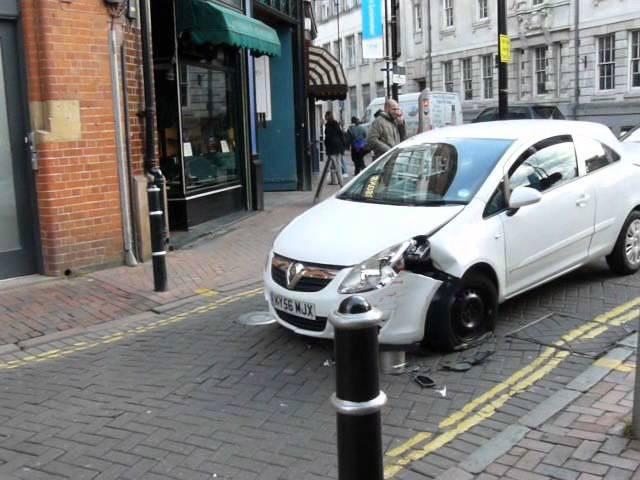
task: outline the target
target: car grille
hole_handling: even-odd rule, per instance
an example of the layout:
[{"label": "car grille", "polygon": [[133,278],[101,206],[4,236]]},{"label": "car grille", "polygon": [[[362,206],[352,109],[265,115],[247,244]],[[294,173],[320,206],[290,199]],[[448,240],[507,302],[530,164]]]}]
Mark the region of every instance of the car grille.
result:
[{"label": "car grille", "polygon": [[[321,290],[331,282],[339,270],[344,267],[331,266],[311,264],[303,264],[300,262],[276,255],[274,255],[271,266],[271,275],[273,280],[279,285],[290,290],[304,292],[316,292]],[[292,286],[287,284],[287,270],[294,264],[299,264],[302,268],[301,274],[296,284]]]},{"label": "car grille", "polygon": [[306,330],[319,332],[324,331],[327,321],[327,317],[318,317],[314,320],[309,319],[301,317],[276,309],[277,314],[281,320],[292,325],[298,328]]}]

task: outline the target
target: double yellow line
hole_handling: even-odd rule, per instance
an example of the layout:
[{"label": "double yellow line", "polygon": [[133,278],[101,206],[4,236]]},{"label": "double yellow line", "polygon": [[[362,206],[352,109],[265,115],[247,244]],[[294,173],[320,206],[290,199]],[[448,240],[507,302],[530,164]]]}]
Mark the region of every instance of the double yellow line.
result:
[{"label": "double yellow line", "polygon": [[[562,336],[560,340],[554,342],[555,347],[548,347],[534,360],[530,364],[513,374],[509,378],[492,388],[440,422],[439,429],[444,430],[432,439],[433,434],[428,432],[420,432],[404,443],[385,453],[384,479],[390,479],[411,463],[424,457],[442,447],[473,427],[490,417],[513,396],[525,390],[552,371],[571,353],[559,348],[574,340],[595,338],[613,326],[619,326],[631,320],[638,318],[640,310],[634,307],[640,306],[640,296],[601,315]],[[618,365],[611,368],[620,368]]]},{"label": "double yellow line", "polygon": [[[210,312],[224,306],[256,295],[262,292],[262,287],[250,290],[239,293],[192,309],[165,319],[155,321],[103,336],[98,340],[89,342],[85,341],[77,342],[68,347],[59,349],[55,349],[32,355],[29,355],[22,358],[5,362],[0,361],[0,370],[15,369],[30,364],[67,356],[77,352],[120,341],[130,336],[154,330],[161,327],[181,322],[192,315]],[[209,297],[215,296],[218,293],[208,289],[204,294],[200,291],[195,292],[202,296]]]}]

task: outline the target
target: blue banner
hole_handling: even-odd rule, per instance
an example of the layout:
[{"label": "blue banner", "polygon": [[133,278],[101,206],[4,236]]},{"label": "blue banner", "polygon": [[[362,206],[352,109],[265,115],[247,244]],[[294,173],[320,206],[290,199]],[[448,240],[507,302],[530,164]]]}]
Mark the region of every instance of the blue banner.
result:
[{"label": "blue banner", "polygon": [[374,59],[379,58],[383,58],[383,39],[384,35],[383,28],[383,23],[382,0],[362,0],[362,36],[363,58]]},{"label": "blue banner", "polygon": [[362,35],[363,40],[371,39],[375,39],[383,37],[382,0],[362,0]]}]

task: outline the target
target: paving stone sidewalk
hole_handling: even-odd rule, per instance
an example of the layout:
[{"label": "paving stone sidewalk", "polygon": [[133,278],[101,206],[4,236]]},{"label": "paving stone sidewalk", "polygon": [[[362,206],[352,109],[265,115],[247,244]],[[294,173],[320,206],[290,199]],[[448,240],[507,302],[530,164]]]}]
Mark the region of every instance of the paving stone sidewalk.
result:
[{"label": "paving stone sidewalk", "polygon": [[494,480],[499,479],[522,480],[542,480],[549,479],[572,480],[615,480],[640,479],[640,440],[630,440],[631,417],[636,359],[631,356],[578,398],[537,428],[532,429],[508,451],[478,473],[471,473],[460,467],[453,468],[441,475],[438,480]]},{"label": "paving stone sidewalk", "polygon": [[[182,249],[171,252],[167,257],[169,291],[162,293],[153,292],[152,262],[146,262],[134,267],[123,266],[77,275],[70,278],[55,278],[36,276],[0,281],[0,350],[18,347],[26,340],[78,328],[84,328],[105,322],[124,318],[201,294],[209,294],[213,291],[225,291],[260,282],[265,258],[275,236],[281,227],[297,215],[312,206],[313,191],[300,192],[279,192],[265,193],[265,211],[247,213],[232,224],[217,226],[215,230]],[[323,190],[323,198],[335,191],[335,187],[326,186]]]}]

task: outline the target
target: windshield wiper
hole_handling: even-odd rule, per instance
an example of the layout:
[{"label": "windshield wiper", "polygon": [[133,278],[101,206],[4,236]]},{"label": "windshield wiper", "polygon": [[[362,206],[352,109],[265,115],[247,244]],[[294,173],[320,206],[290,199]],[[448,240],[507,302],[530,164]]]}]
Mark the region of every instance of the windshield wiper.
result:
[{"label": "windshield wiper", "polygon": [[466,205],[469,203],[465,201],[455,200],[447,200],[441,199],[443,200],[428,200],[414,203],[415,205],[424,206],[434,206],[455,205]]}]

